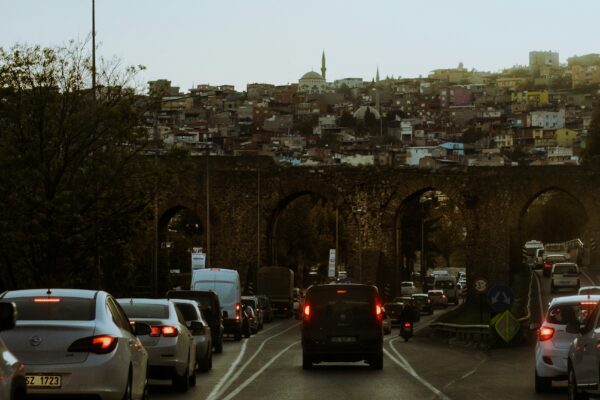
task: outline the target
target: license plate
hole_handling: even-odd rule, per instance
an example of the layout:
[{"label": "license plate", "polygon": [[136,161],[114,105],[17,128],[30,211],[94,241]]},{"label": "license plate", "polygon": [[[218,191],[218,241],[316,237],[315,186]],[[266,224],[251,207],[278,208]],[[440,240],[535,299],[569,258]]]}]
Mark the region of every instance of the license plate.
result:
[{"label": "license plate", "polygon": [[28,387],[33,388],[60,388],[62,385],[62,376],[58,375],[26,375],[26,383]]},{"label": "license plate", "polygon": [[356,342],[356,337],[332,337],[331,340],[334,343],[352,343]]}]

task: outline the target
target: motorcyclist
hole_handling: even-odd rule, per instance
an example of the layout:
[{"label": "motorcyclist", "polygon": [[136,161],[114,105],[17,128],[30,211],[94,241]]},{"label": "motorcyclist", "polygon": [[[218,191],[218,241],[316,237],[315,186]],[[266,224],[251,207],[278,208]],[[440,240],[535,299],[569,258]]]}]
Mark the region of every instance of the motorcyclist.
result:
[{"label": "motorcyclist", "polygon": [[404,302],[403,305],[402,311],[399,318],[400,322],[400,329],[399,336],[402,336],[402,334],[405,323],[409,322],[412,327],[417,319],[417,313],[420,313],[418,306],[412,302]]}]

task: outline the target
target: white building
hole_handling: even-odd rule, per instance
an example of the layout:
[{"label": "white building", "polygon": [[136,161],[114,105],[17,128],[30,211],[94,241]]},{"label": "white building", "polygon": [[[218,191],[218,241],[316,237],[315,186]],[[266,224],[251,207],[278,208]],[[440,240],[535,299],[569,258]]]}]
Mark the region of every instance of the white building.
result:
[{"label": "white building", "polygon": [[438,146],[416,146],[412,147],[406,147],[406,164],[410,166],[419,166],[419,161],[421,158],[429,156],[434,158],[445,157],[446,155],[446,150]]},{"label": "white building", "polygon": [[345,78],[343,79],[335,80],[333,85],[337,88],[342,87],[340,86],[345,85],[348,87],[353,89],[356,88],[361,88],[363,85],[363,79],[361,78]]},{"label": "white building", "polygon": [[530,127],[539,127],[545,129],[556,129],[565,127],[565,111],[566,110],[562,109],[558,111],[534,111],[530,112]]},{"label": "white building", "polygon": [[305,73],[299,80],[298,89],[299,92],[314,94],[313,93],[319,94],[325,92],[327,88],[327,84],[325,79],[319,73],[312,71]]}]

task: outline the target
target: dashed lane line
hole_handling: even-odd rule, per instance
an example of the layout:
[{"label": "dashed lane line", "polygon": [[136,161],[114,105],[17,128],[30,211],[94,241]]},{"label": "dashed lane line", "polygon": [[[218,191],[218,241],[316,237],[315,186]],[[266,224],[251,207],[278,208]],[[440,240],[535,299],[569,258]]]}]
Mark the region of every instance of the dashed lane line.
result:
[{"label": "dashed lane line", "polygon": [[237,366],[241,361],[246,351],[248,341],[244,340],[239,353],[227,372],[219,381],[215,386],[206,399],[215,399],[221,387],[228,381],[229,377],[233,374],[237,367]]}]

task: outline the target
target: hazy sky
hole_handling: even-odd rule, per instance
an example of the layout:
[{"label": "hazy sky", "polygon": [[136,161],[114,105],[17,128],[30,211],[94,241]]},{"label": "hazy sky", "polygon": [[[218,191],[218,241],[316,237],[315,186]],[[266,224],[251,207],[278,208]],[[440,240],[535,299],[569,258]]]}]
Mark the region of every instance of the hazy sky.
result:
[{"label": "hazy sky", "polygon": [[[281,84],[297,81],[300,76],[311,69],[319,72],[322,49],[326,51],[328,80],[350,77],[372,78],[379,63],[381,76],[391,75],[406,77],[425,76],[433,69],[457,66],[461,60],[467,68],[494,71],[517,64],[527,64],[529,50],[553,50],[559,52],[561,63],[573,55],[600,52],[600,0],[478,0],[359,0],[160,0],[96,0],[96,28],[100,56],[121,58],[126,64],[141,64],[148,67],[141,78],[145,80],[165,78],[186,90],[199,83],[235,84],[237,90],[244,90],[247,82],[267,82]],[[91,32],[91,0],[0,0],[0,47],[10,47],[18,42],[53,46],[67,43],[70,39],[85,40]]]}]

